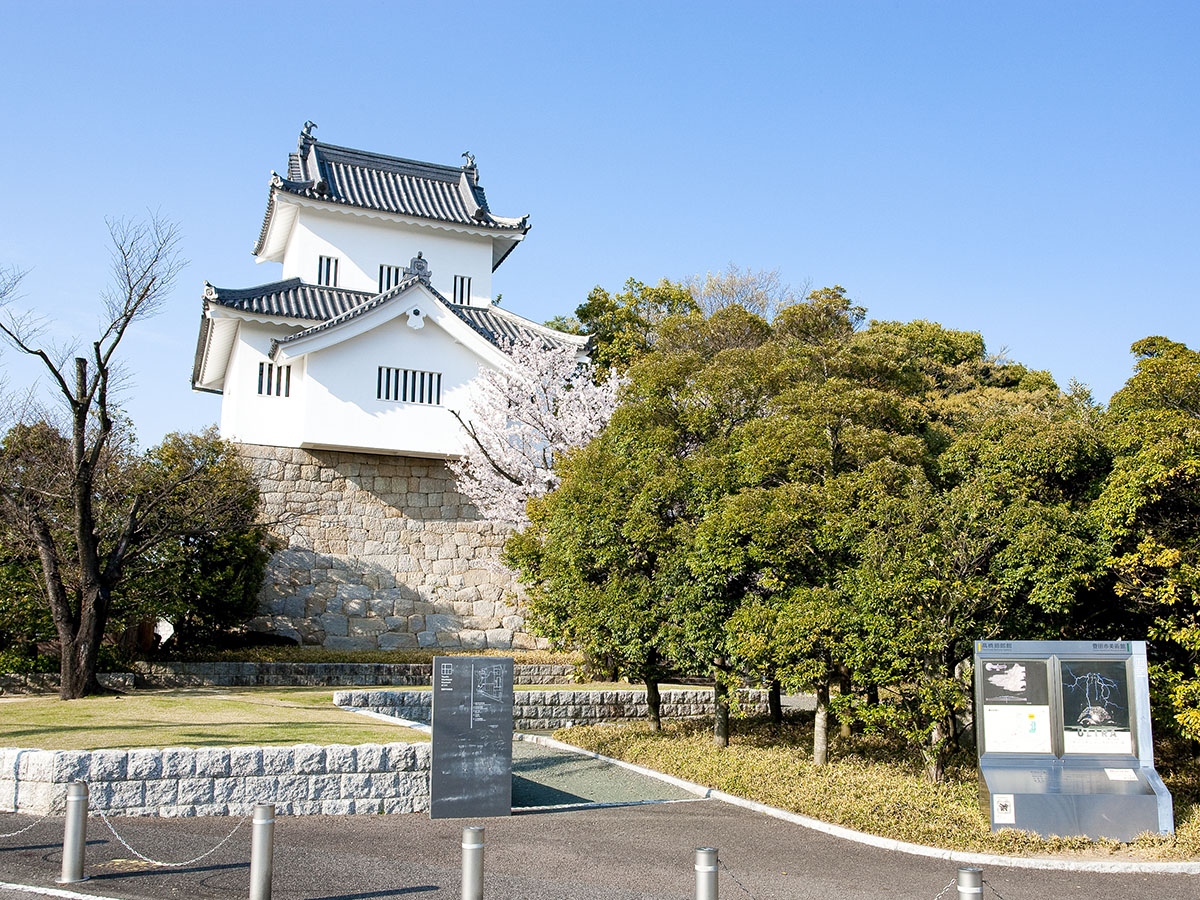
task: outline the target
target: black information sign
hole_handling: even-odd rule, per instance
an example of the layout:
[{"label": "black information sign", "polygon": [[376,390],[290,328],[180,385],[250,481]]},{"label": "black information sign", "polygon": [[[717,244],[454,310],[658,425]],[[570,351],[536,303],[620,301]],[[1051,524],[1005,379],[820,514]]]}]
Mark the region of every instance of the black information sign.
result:
[{"label": "black information sign", "polygon": [[1133,747],[1130,721],[1130,704],[1126,668],[1124,661],[1074,660],[1060,660],[1062,689],[1064,748],[1065,753],[1133,754]]},{"label": "black information sign", "polygon": [[513,706],[513,660],[509,658],[485,657],[435,657],[433,665],[431,802],[430,818],[506,816],[511,814]]}]

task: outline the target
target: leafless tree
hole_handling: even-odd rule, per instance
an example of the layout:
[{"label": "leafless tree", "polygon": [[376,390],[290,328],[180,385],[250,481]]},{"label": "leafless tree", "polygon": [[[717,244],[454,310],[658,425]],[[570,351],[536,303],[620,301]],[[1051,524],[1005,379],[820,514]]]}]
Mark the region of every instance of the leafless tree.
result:
[{"label": "leafless tree", "polygon": [[32,401],[9,413],[15,420],[0,445],[0,520],[9,535],[15,535],[40,562],[42,581],[61,646],[61,698],[74,699],[96,690],[97,654],[112,606],[113,592],[131,564],[173,529],[216,523],[251,504],[244,491],[221,491],[214,478],[226,480],[231,472],[221,470],[219,441],[210,434],[182,444],[169,441],[145,458],[133,455],[131,434],[114,400],[119,346],[132,324],[156,312],[167,298],[182,264],[177,254],[178,236],[175,226],[156,217],[144,222],[109,222],[112,247],[112,286],[103,296],[99,335],[84,352],[45,345],[45,317],[16,309],[21,271],[0,272],[0,336],[12,349],[40,361],[49,379],[54,402],[47,407]]},{"label": "leafless tree", "polygon": [[684,283],[703,313],[708,316],[725,307],[739,305],[769,321],[782,309],[802,301],[812,286],[808,280],[796,288],[784,282],[779,269],[754,271],[748,268],[743,269],[731,262],[724,270],[689,277]]}]

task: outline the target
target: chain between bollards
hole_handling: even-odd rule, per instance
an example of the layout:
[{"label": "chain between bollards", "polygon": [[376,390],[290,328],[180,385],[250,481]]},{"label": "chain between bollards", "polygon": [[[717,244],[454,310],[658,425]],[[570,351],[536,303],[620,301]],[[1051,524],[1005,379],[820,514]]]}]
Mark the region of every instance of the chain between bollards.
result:
[{"label": "chain between bollards", "polygon": [[273,856],[273,838],[275,819],[275,804],[257,804],[254,809],[250,869],[250,900],[271,900]]},{"label": "chain between bollards", "polygon": [[957,871],[957,900],[979,900],[982,896],[982,869],[978,867],[960,867]]},{"label": "chain between bollards", "polygon": [[87,876],[83,874],[89,794],[87,784],[81,781],[76,781],[67,786],[61,877],[56,882],[60,884],[78,883],[87,880]]},{"label": "chain between bollards", "polygon": [[718,852],[716,848],[697,848],[695,852],[696,894],[696,900],[718,900]]}]

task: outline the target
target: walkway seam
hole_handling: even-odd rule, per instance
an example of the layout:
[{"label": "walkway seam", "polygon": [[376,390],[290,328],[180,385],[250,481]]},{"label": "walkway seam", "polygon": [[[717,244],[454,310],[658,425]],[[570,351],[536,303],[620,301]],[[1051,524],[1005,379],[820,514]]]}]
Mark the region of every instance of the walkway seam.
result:
[{"label": "walkway seam", "polygon": [[701,797],[714,799],[789,822],[839,838],[885,850],[981,866],[986,865],[1028,869],[1121,874],[1200,874],[1200,862],[1132,862],[1078,861],[1059,859],[1017,857],[948,850],[872,835],[749,800],[631,763],[616,759],[544,736],[516,733],[517,739],[594,758],[673,785]]}]

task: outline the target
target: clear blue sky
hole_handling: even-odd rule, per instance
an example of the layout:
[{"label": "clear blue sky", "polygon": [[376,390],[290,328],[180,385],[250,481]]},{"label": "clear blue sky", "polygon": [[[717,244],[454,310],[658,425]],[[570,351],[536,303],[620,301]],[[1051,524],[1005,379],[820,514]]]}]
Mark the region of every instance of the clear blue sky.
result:
[{"label": "clear blue sky", "polygon": [[[1158,333],[1197,347],[1200,214],[1200,4],[1079,2],[603,3],[63,3],[2,0],[0,262],[28,269],[24,297],[51,315],[55,336],[90,335],[106,275],[106,216],[137,216],[150,208],[179,223],[188,262],[168,310],[130,336],[125,403],[144,443],[217,420],[218,400],[188,388],[204,280],[233,288],[277,279],[278,264],[255,265],[249,251],[261,224],[271,169],[283,170],[303,121],[315,120],[321,141],[454,165],[471,149],[494,212],[530,216],[534,229],[496,274],[505,307],[538,320],[573,311],[594,284],[616,289],[627,278],[681,278],[727,265],[778,269],[792,283],[840,284],[878,320],[923,318],[982,333],[990,348],[1057,377],[1087,382],[1103,402],[1130,376],[1132,341]],[[6,351],[0,360],[11,389],[27,384],[33,372]]]}]

